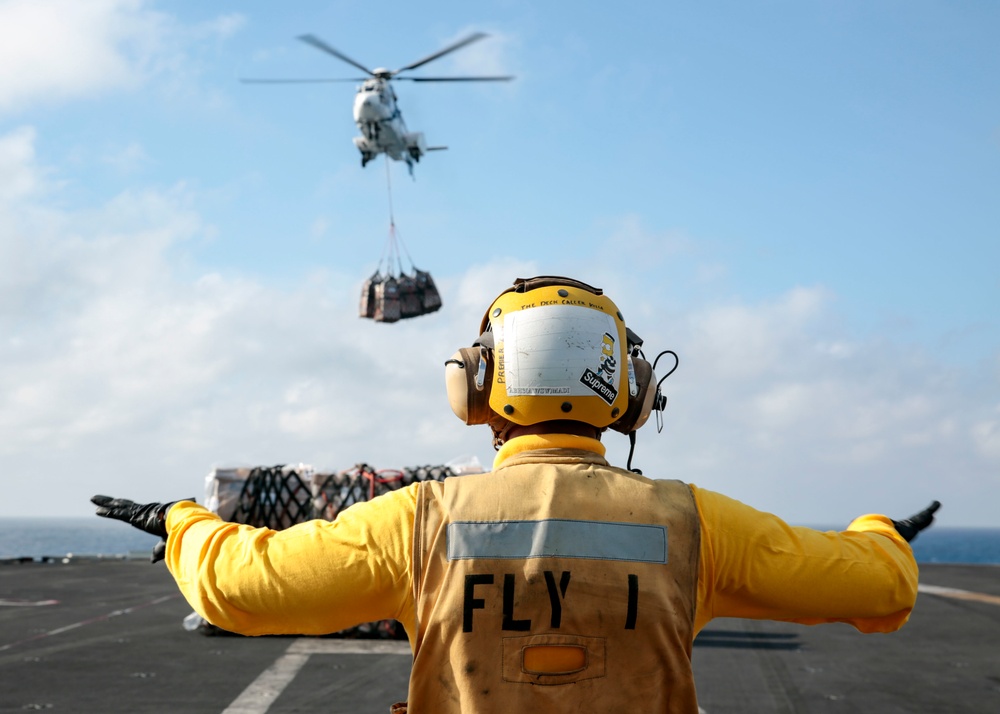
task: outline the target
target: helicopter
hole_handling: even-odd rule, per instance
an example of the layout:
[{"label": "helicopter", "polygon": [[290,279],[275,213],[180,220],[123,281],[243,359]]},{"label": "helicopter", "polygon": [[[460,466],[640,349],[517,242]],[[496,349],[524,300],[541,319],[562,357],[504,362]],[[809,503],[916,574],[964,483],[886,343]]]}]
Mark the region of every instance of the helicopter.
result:
[{"label": "helicopter", "polygon": [[354,120],[361,134],[352,139],[360,153],[362,169],[378,155],[383,153],[396,161],[405,161],[412,177],[414,166],[427,152],[448,149],[444,146],[427,146],[423,132],[412,132],[407,129],[398,105],[398,99],[390,83],[396,80],[419,82],[509,81],[513,76],[416,77],[399,75],[404,72],[412,70],[488,36],[483,33],[474,33],[432,54],[396,70],[381,68],[369,69],[312,34],[299,35],[299,40],[339,59],[366,73],[368,77],[341,79],[240,79],[245,83],[260,83],[363,82],[357,89],[353,109]]}]

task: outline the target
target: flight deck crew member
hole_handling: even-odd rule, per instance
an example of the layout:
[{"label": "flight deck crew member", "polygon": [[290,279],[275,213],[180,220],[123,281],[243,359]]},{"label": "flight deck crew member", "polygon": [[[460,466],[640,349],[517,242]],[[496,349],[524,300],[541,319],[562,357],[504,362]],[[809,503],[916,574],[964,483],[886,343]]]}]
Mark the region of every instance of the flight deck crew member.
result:
[{"label": "flight deck crew member", "polygon": [[447,393],[454,411],[467,424],[490,424],[498,451],[492,473],[418,483],[345,509],[333,522],[314,520],[279,532],[230,523],[192,502],[142,504],[97,496],[98,515],[121,519],[166,539],[165,562],[191,606],[211,624],[241,634],[328,634],[369,620],[396,619],[405,627],[414,656],[407,701],[411,714],[459,712],[698,712],[691,660],[693,638],[714,617],[773,619],[803,623],[847,622],[862,632],[891,632],[905,624],[917,595],[917,568],[908,541],[931,523],[937,504],[905,522],[866,514],[838,533],[799,528],[719,494],[676,481],[652,479],[608,464],[600,437],[608,427],[631,435],[662,402],[656,378],[616,305],[600,290],[565,277],[519,280],[488,307],[473,347],[460,349],[446,364]]}]

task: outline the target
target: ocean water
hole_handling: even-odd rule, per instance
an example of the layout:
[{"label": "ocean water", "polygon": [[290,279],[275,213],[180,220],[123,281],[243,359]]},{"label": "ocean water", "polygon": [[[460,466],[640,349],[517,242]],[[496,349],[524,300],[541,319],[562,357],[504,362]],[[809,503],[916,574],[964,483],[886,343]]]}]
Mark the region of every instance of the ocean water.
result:
[{"label": "ocean water", "polygon": [[68,554],[83,555],[123,555],[138,551],[150,552],[158,539],[122,522],[93,517],[72,518],[18,517],[0,518],[0,558],[63,556]]},{"label": "ocean water", "polygon": [[916,561],[923,563],[1000,564],[1000,528],[932,528],[921,533],[912,543]]},{"label": "ocean water", "polygon": [[[94,516],[77,518],[0,518],[0,558],[63,556],[68,554],[83,555],[123,555],[139,552],[150,552],[157,539],[121,522],[111,521]],[[1000,528],[951,528],[933,527],[919,535],[913,543],[914,553],[919,563],[1000,564]]]}]

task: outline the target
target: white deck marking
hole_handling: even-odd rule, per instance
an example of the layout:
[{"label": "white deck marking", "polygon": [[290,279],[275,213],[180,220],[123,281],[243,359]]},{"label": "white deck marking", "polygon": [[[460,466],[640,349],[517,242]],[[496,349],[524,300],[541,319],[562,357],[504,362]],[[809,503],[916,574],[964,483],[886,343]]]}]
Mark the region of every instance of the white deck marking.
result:
[{"label": "white deck marking", "polygon": [[291,654],[287,652],[280,657],[267,669],[263,672],[224,710],[223,714],[264,714],[306,663],[310,655],[305,654]]},{"label": "white deck marking", "polygon": [[94,617],[67,625],[18,641],[0,645],[0,652],[13,647],[67,632],[81,627],[100,622],[116,617],[130,614],[138,610],[157,605],[170,600],[180,597],[180,592],[176,594],[160,597],[148,602],[113,611],[104,615]]},{"label": "white deck marking", "polygon": [[0,606],[23,607],[29,607],[46,606],[59,604],[59,601],[54,599],[35,601],[8,599],[0,599]]},{"label": "white deck marking", "polygon": [[411,651],[408,641],[380,640],[323,639],[303,638],[295,641],[289,648],[288,652],[302,654],[387,654],[410,655]]},{"label": "white deck marking", "polygon": [[918,584],[918,592],[923,592],[932,595],[956,599],[989,603],[989,604],[1000,605],[1000,596],[993,595],[953,588],[922,584]]},{"label": "white deck marking", "polygon": [[317,639],[313,638],[298,638],[290,645],[284,654],[262,673],[224,710],[222,714],[265,714],[306,663],[312,654],[392,654],[409,655],[411,651],[407,641]]}]

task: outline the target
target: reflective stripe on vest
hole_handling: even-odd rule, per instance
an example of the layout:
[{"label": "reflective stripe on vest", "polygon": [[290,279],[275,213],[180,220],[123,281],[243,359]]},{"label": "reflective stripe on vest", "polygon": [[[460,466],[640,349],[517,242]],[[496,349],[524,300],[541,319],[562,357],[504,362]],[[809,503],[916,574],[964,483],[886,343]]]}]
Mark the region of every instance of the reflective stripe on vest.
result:
[{"label": "reflective stripe on vest", "polygon": [[474,559],[523,559],[551,557],[662,563],[667,563],[667,531],[665,526],[561,519],[526,521],[454,522],[447,526],[447,560]]}]

